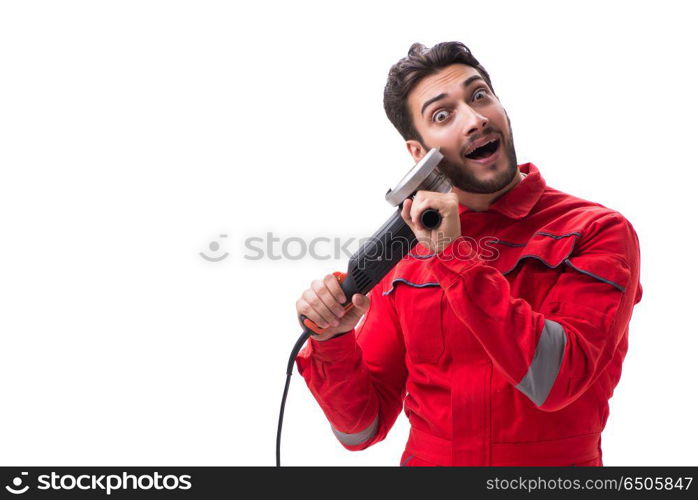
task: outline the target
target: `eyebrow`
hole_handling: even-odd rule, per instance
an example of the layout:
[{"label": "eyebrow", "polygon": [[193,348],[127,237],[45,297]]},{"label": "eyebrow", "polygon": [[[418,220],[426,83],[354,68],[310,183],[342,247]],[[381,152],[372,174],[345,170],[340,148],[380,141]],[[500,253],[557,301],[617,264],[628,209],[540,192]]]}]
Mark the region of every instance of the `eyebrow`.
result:
[{"label": "eyebrow", "polygon": [[[449,94],[442,93],[432,98],[431,98],[424,103],[421,109],[421,114],[423,115],[426,108],[431,104],[447,96]],[[468,87],[472,82],[479,80],[485,80],[479,75],[473,75],[464,81],[463,84],[464,87]]]}]

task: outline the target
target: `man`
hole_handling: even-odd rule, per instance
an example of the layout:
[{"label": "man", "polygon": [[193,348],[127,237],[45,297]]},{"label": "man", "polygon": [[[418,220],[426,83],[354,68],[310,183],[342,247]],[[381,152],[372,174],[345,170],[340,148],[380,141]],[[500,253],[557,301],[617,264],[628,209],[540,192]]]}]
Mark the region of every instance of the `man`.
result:
[{"label": "man", "polygon": [[[527,466],[603,465],[600,438],[608,416],[608,402],[619,379],[628,344],[628,325],[633,307],[643,295],[639,280],[639,243],[631,224],[617,212],[547,187],[538,169],[531,163],[518,166],[508,116],[495,94],[489,76],[464,44],[449,41],[429,49],[418,43],[390,71],[384,95],[385,112],[406,141],[407,148],[416,162],[435,146],[446,157],[440,167],[453,183],[453,191],[445,194],[421,191],[403,204],[402,215],[421,242],[366,296],[353,296],[354,309],[343,315],[341,290],[333,274],[314,282],[297,302],[297,309],[326,330],[311,339],[297,359],[298,368],[327,416],[339,441],[350,450],[361,450],[385,438],[403,406],[412,427],[401,465],[464,465]],[[428,207],[438,209],[444,219],[438,230],[428,231],[419,224],[419,214]]]}]

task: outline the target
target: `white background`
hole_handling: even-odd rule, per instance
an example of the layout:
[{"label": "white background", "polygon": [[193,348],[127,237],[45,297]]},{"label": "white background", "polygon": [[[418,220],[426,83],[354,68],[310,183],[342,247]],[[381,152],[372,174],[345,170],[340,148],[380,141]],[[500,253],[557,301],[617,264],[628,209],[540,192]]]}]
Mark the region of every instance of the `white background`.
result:
[{"label": "white background", "polygon": [[[641,239],[643,296],[631,322],[630,347],[602,441],[606,465],[696,465],[696,310],[696,126],[695,24],[686,2],[421,2],[403,1],[297,2],[123,1],[3,2],[0,7],[0,361],[0,465],[272,465],[278,409],[288,354],[299,332],[293,303],[310,281],[346,266],[347,259],[246,260],[245,237],[351,237],[369,236],[392,213],[382,196],[412,165],[403,142],[383,113],[382,92],[389,67],[404,55],[412,42],[464,41],[491,74],[496,92],[510,115],[520,163],[534,161],[550,186],[619,210],[632,222]],[[284,426],[283,463],[289,465],[396,465],[408,434],[403,416],[385,441],[362,453],[348,453],[335,440],[320,410],[297,373],[293,378]],[[216,240],[230,256],[215,264],[199,257]]]}]

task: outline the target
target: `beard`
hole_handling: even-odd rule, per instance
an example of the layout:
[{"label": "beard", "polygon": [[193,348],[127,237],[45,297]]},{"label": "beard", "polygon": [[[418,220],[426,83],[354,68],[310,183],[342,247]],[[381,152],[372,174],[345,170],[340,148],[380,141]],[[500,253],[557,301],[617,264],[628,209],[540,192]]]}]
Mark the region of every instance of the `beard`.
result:
[{"label": "beard", "polygon": [[[510,183],[518,172],[516,153],[513,142],[513,137],[510,122],[508,138],[502,134],[498,134],[501,139],[500,147],[502,148],[504,160],[508,163],[505,169],[495,177],[486,181],[479,180],[468,166],[460,163],[454,163],[444,157],[439,164],[439,168],[443,173],[451,182],[453,186],[465,192],[483,194],[487,194],[494,193],[502,189]],[[498,132],[489,126],[483,131],[482,135],[486,135]],[[432,148],[426,147],[427,152]]]}]

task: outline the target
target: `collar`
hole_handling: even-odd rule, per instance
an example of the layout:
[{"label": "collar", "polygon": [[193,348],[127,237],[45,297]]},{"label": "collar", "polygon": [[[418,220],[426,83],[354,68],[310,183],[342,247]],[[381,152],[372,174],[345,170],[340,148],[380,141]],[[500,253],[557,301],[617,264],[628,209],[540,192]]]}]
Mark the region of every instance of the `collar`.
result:
[{"label": "collar", "polygon": [[[505,193],[492,203],[486,212],[496,212],[509,218],[516,219],[521,219],[525,217],[529,214],[540,198],[546,186],[545,182],[536,166],[531,163],[527,163],[518,166],[519,170],[527,175],[512,189]],[[467,212],[475,212],[466,206],[459,204],[459,214]]]}]

